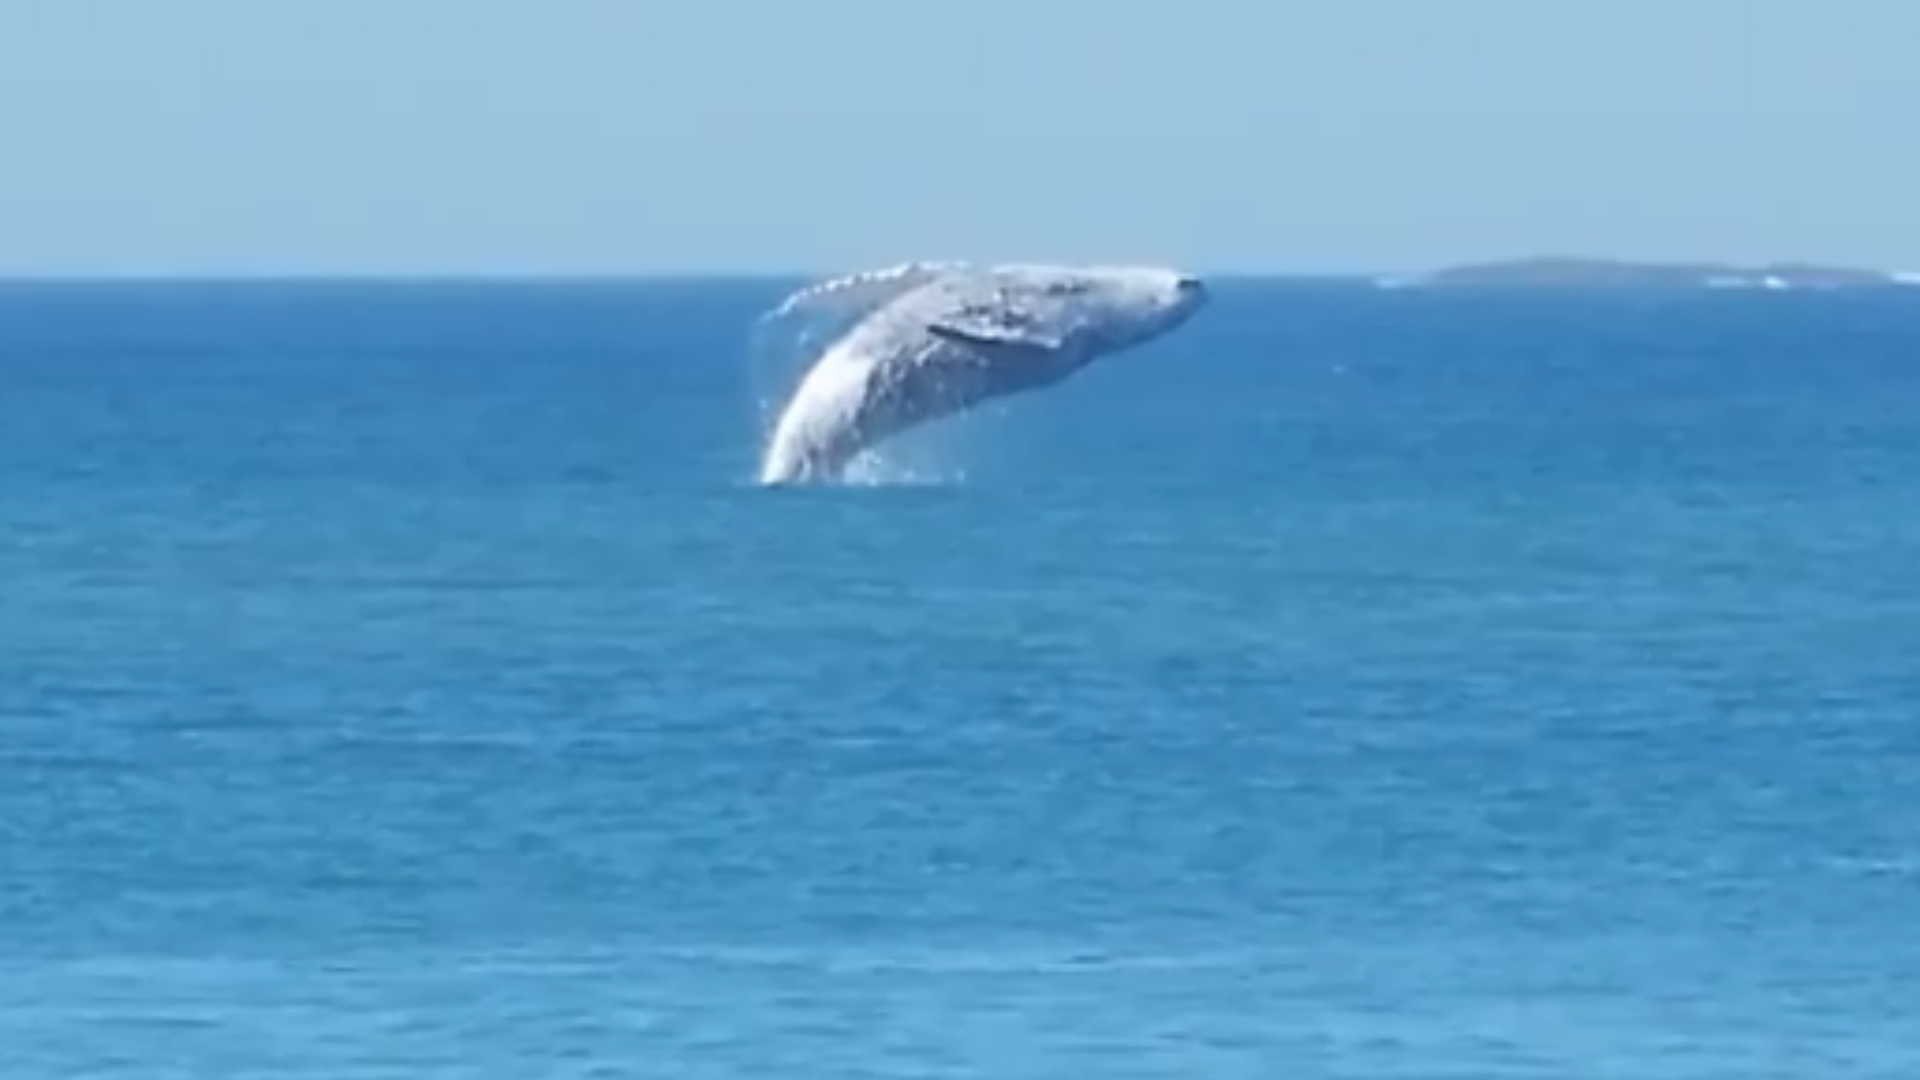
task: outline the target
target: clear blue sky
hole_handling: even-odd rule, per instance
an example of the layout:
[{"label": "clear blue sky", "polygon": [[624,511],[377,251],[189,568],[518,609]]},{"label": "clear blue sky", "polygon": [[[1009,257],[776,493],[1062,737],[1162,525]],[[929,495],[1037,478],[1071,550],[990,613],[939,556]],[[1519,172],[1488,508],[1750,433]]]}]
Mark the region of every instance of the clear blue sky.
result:
[{"label": "clear blue sky", "polygon": [[1393,270],[1542,251],[1643,257],[1814,258],[1902,268],[1920,265],[1920,0],[361,0],[0,0],[0,274],[557,273],[838,269],[913,257],[1147,259],[1218,271]]}]

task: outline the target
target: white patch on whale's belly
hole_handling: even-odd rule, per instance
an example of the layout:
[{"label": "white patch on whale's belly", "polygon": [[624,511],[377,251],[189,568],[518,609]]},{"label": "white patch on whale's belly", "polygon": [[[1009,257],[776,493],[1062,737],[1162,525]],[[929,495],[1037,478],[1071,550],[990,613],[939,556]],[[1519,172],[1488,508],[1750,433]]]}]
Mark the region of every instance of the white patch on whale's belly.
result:
[{"label": "white patch on whale's belly", "polygon": [[760,482],[767,485],[834,478],[858,447],[852,444],[853,422],[867,395],[869,365],[843,345],[837,345],[808,372],[777,422],[762,463]]},{"label": "white patch on whale's belly", "polygon": [[[762,464],[761,484],[831,481],[880,482],[913,454],[879,452],[883,445],[904,451],[899,441],[943,418],[966,411],[988,395],[984,376],[961,349],[921,333],[897,332],[882,334],[854,334],[834,345],[804,379],[776,424]],[[909,469],[918,475],[929,470],[925,464]]]}]

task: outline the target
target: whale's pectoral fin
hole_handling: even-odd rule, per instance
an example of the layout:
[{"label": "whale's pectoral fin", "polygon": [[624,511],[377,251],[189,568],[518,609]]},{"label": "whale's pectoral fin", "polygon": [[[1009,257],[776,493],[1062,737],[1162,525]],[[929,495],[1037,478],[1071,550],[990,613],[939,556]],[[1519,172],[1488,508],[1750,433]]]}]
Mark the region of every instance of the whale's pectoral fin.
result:
[{"label": "whale's pectoral fin", "polygon": [[1034,358],[1052,354],[1060,348],[1060,342],[1052,337],[1014,328],[977,329],[959,327],[945,322],[928,325],[928,331],[937,338],[993,356],[1011,359]]}]

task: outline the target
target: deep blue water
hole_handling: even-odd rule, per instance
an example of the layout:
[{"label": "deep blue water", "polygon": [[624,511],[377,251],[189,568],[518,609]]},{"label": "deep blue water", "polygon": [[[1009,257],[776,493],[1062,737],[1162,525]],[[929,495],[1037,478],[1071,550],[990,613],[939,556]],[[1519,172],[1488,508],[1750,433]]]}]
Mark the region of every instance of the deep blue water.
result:
[{"label": "deep blue water", "polygon": [[918,483],[789,492],[751,487],[768,361],[748,347],[748,324],[782,284],[13,286],[0,287],[0,1074],[8,1078],[814,1077],[1901,1078],[1920,1069],[1920,293],[1497,295],[1228,281],[1186,331],[1007,408],[933,431],[904,450]]}]

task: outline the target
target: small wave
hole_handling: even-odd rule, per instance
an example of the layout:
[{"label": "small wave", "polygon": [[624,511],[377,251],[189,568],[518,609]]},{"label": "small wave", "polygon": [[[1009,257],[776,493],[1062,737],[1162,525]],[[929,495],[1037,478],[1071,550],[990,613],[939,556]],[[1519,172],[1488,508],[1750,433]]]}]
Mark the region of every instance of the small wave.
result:
[{"label": "small wave", "polygon": [[1920,858],[1893,855],[1877,857],[1868,856],[1856,857],[1844,857],[1836,860],[1836,865],[1850,872],[1867,876],[1908,878],[1920,876]]},{"label": "small wave", "polygon": [[1029,974],[1096,975],[1130,971],[1228,969],[1245,968],[1259,959],[1242,952],[1211,951],[1188,953],[1125,952],[1098,948],[897,947],[862,948],[750,947],[663,947],[655,955],[681,962],[709,966],[772,969],[840,974],[962,974],[1003,975]]}]

